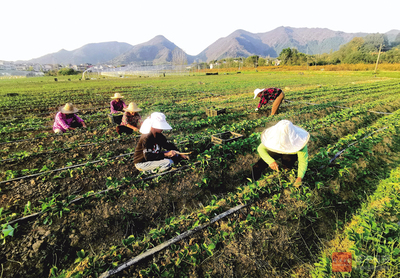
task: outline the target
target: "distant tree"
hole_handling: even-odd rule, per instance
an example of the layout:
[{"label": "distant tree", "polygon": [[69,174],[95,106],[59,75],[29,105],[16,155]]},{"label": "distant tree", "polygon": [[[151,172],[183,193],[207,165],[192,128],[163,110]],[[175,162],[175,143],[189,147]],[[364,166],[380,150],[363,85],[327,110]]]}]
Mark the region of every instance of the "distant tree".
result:
[{"label": "distant tree", "polygon": [[245,64],[246,66],[250,66],[250,67],[252,66],[257,67],[259,56],[257,55],[253,55],[248,57],[245,59]]},{"label": "distant tree", "polygon": [[356,52],[353,52],[344,58],[343,62],[347,64],[368,63],[374,63],[374,59],[375,60],[371,54],[359,51]]},{"label": "distant tree", "polygon": [[373,52],[377,52],[382,44],[383,47],[388,47],[389,45],[389,43],[386,35],[377,33],[375,34],[370,34],[364,37],[364,43],[360,50],[361,51],[366,53]]},{"label": "distant tree", "polygon": [[68,75],[72,75],[76,74],[75,70],[71,68],[63,68],[58,71],[58,75],[64,75],[62,76]]},{"label": "distant tree", "polygon": [[398,48],[392,48],[392,49],[382,54],[381,59],[381,61],[384,61],[388,63],[400,63],[400,49]]},{"label": "distant tree", "polygon": [[282,64],[289,64],[292,57],[293,53],[291,48],[286,48],[284,49],[283,49],[279,55],[278,60],[279,58],[282,62]]},{"label": "distant tree", "polygon": [[391,44],[391,47],[395,47],[399,45],[400,45],[400,33],[398,34],[397,35],[395,39]]},{"label": "distant tree", "polygon": [[364,43],[364,39],[360,37],[355,37],[348,43],[340,47],[341,48],[337,51],[332,53],[331,58],[331,60],[338,61],[342,62],[347,56],[354,52],[356,52],[360,50]]},{"label": "distant tree", "polygon": [[266,64],[266,59],[265,59],[261,57],[258,59],[258,65],[261,66],[265,66]]}]

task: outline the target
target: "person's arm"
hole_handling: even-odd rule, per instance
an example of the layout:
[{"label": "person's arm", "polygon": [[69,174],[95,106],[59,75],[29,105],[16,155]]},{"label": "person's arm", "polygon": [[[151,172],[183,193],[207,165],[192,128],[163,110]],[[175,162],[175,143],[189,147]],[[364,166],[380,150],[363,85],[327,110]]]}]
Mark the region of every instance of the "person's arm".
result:
[{"label": "person's arm", "polygon": [[140,130],[136,127],[130,124],[126,124],[126,126],[134,130],[134,131],[138,131]]},{"label": "person's arm", "polygon": [[178,149],[173,143],[168,141],[164,135],[160,134],[163,137],[162,142],[161,144],[164,149],[168,150],[170,150],[164,153],[165,157],[173,157],[178,155],[182,157],[184,159],[189,159],[188,155],[180,154]]},{"label": "person's arm", "polygon": [[274,159],[269,155],[267,149],[262,142],[258,147],[257,150],[261,158],[269,165],[276,163]]},{"label": "person's arm", "polygon": [[121,98],[120,102],[121,101],[123,105],[123,108],[127,108],[128,107]]},{"label": "person's arm", "polygon": [[297,175],[301,182],[307,170],[308,164],[308,153],[307,144],[304,148],[297,153],[298,157],[298,175]]},{"label": "person's arm", "polygon": [[82,123],[82,126],[86,128],[86,125],[83,119],[82,119],[78,116],[75,114],[74,113],[74,117],[77,122]]},{"label": "person's arm", "polygon": [[261,93],[259,104],[258,103],[257,109],[260,109],[262,105],[263,99],[263,93]]}]

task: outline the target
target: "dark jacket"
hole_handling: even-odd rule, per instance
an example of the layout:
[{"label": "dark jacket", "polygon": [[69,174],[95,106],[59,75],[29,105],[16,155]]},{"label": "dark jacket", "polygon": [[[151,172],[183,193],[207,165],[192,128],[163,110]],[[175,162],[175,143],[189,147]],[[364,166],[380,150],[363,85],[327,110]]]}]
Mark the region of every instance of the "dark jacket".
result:
[{"label": "dark jacket", "polygon": [[161,160],[165,158],[162,149],[168,150],[177,150],[176,146],[172,143],[168,142],[165,136],[161,133],[157,133],[155,138],[151,132],[148,134],[142,134],[137,145],[135,149],[134,158],[134,164],[142,162],[149,161]]}]

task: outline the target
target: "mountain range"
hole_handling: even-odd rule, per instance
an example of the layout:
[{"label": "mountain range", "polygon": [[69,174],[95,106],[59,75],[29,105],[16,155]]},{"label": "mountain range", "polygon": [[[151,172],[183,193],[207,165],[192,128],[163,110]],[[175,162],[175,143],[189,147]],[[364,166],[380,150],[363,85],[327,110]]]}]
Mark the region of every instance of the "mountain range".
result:
[{"label": "mountain range", "polygon": [[[282,26],[268,32],[262,33],[253,33],[243,30],[237,30],[225,37],[219,39],[209,46],[196,56],[186,54],[183,50],[160,34],[149,41],[134,46],[127,43],[119,42],[113,42],[93,43],[85,45],[75,50],[69,51],[63,49],[55,53],[48,54],[44,56],[27,61],[25,62],[45,64],[82,64],[86,63],[95,64],[106,63],[114,65],[150,63],[155,65],[160,64],[172,63],[181,64],[185,63],[190,64],[195,61],[202,62],[208,62],[229,57],[247,57],[253,55],[258,55],[264,57],[268,56],[272,58],[278,57],[282,50],[289,47],[298,49],[301,52],[311,54],[320,54],[338,50],[340,46],[349,42],[355,37],[364,37],[370,33],[347,33],[339,31],[334,31],[324,28],[295,28]],[[384,34],[388,37],[389,42],[394,41],[400,30],[392,30]]]}]

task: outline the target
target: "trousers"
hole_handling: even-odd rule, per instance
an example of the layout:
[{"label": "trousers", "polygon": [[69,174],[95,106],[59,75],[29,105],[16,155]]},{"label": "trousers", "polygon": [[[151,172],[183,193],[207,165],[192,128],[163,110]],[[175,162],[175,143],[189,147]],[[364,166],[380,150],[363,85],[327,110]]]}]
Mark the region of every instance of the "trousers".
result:
[{"label": "trousers", "polygon": [[169,159],[165,158],[162,160],[148,161],[137,163],[136,162],[135,166],[139,171],[143,171],[149,173],[155,173],[155,171],[158,167],[160,172],[165,171],[171,168],[174,163],[172,159]]},{"label": "trousers", "polygon": [[271,115],[275,115],[277,112],[285,96],[284,92],[282,91],[280,95],[274,100],[273,105],[272,103]]},{"label": "trousers", "polygon": [[123,133],[127,134],[131,134],[133,133],[133,129],[132,129],[128,127],[123,125],[120,125],[116,127],[116,130],[118,134],[123,134]]}]

